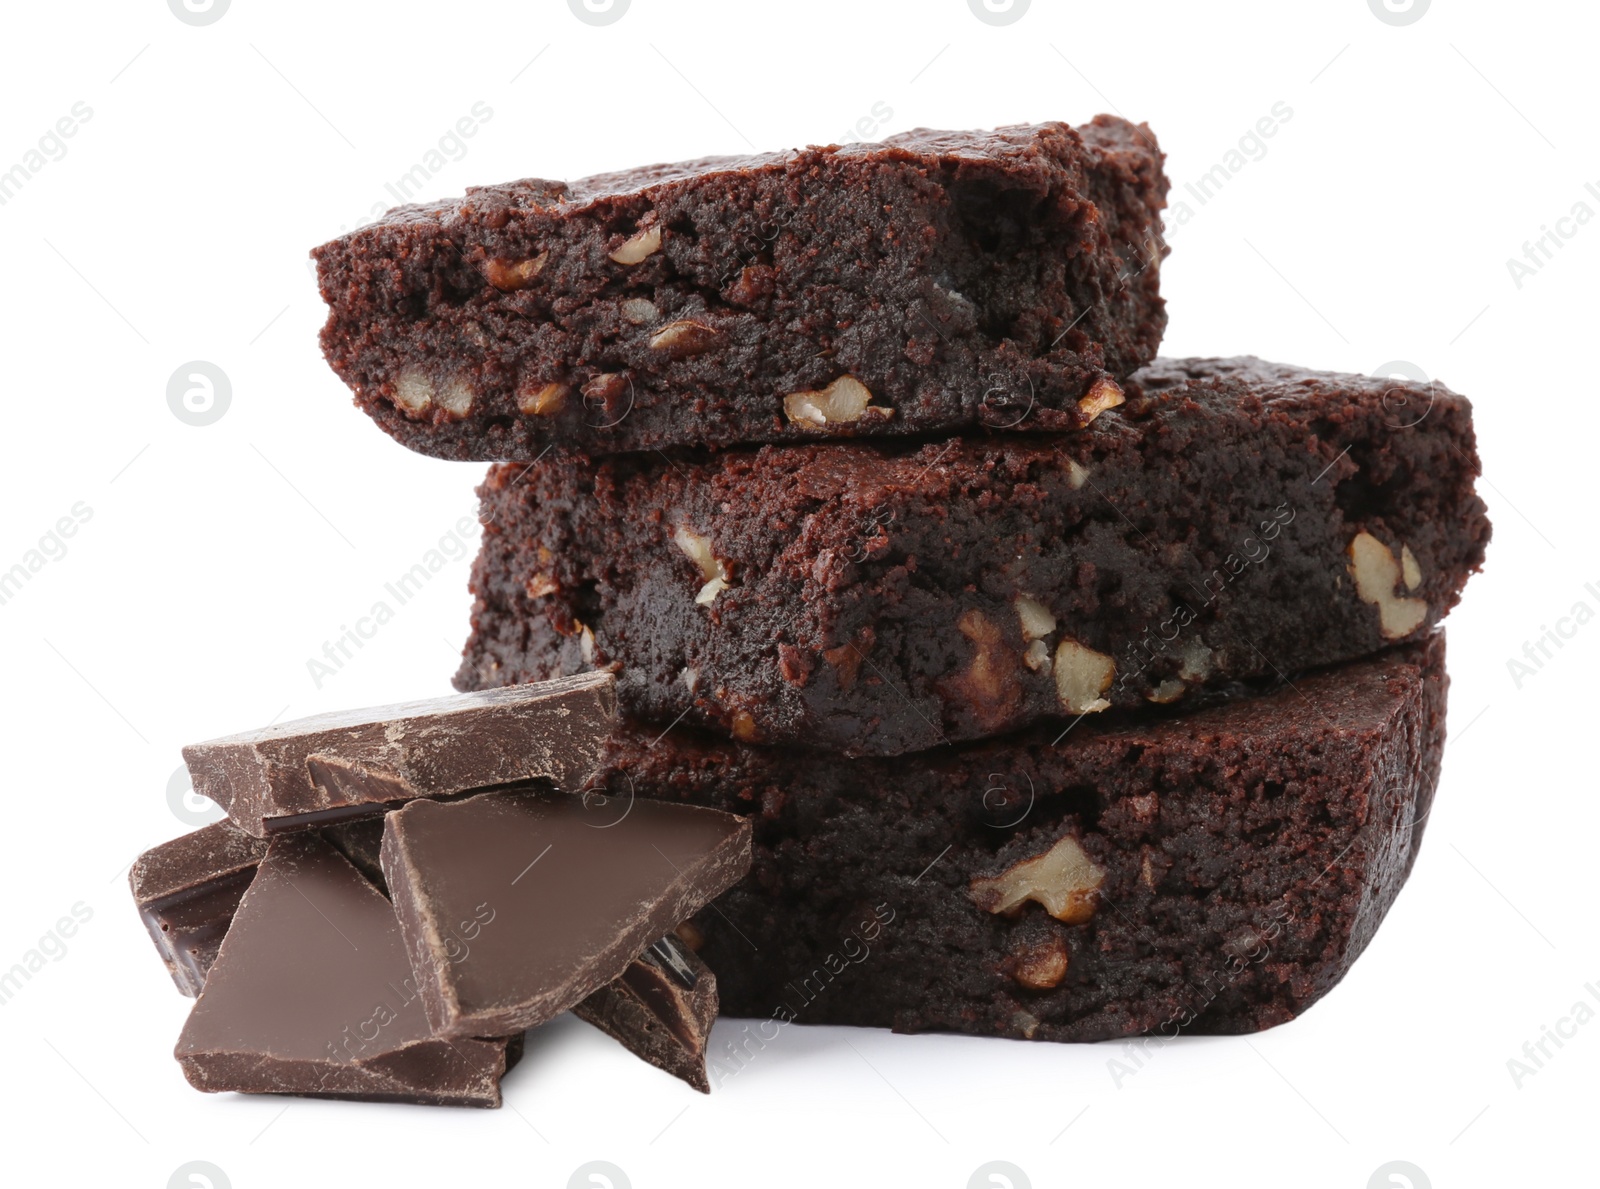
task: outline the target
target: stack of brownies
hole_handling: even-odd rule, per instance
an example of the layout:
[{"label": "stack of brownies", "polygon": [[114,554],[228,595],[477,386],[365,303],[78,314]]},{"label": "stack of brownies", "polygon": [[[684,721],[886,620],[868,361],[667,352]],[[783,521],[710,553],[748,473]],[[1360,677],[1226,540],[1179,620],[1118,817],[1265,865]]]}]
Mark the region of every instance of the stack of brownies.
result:
[{"label": "stack of brownies", "polygon": [[[724,1011],[762,1021],[710,1057],[713,1081],[794,1020],[1068,1041],[1261,1029],[1295,1017],[1336,983],[1367,944],[1411,869],[1440,768],[1446,688],[1441,622],[1488,542],[1469,402],[1442,386],[1308,371],[1253,359],[1158,359],[1166,177],[1150,130],[1102,115],[1079,129],[1057,123],[977,133],[910,132],[887,141],[473,189],[457,200],[404,208],[317,250],[328,359],[368,413],[405,446],[440,458],[487,461],[472,632],[456,685],[483,698],[551,679],[613,681],[622,721],[605,730],[579,798],[623,823],[693,806],[750,822],[749,873],[702,884],[697,910],[663,946],[714,971]],[[376,805],[467,790],[468,782],[358,786],[372,771],[300,756],[301,816],[347,854],[358,852],[304,806]],[[430,880],[390,860],[407,846],[402,824],[474,804],[482,795],[390,812],[376,881]],[[459,1036],[506,1035],[523,1016],[502,1016]]]},{"label": "stack of brownies", "polygon": [[472,691],[594,670],[613,671],[625,720],[601,780],[615,794],[712,806],[754,818],[756,855],[750,876],[679,932],[717,972],[724,1010],[744,1016],[1061,1040],[1260,1029],[1296,1016],[1334,984],[1363,949],[1411,868],[1440,767],[1446,683],[1440,622],[1481,562],[1488,537],[1469,402],[1440,385],[1314,372],[1253,359],[1155,359],[1166,318],[1159,290],[1164,159],[1148,128],[1103,115],[1078,129],[1056,123],[976,133],[910,132],[881,143],[655,166],[567,183],[531,179],[407,209],[318,249],[327,357],[366,411],[403,444],[434,457],[495,462],[484,483],[472,634],[455,684]]}]

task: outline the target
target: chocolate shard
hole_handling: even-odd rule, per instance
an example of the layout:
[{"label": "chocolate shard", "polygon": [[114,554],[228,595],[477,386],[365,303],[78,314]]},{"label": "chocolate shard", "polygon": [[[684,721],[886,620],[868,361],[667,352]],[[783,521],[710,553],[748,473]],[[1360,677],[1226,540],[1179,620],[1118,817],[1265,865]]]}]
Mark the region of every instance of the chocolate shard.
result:
[{"label": "chocolate shard", "polygon": [[222,820],[147,851],[134,861],[128,879],[137,908],[178,989],[190,998],[198,995],[239,905],[267,848],[267,843]]},{"label": "chocolate shard", "polygon": [[490,792],[455,802],[415,801],[388,815],[382,851],[383,866],[424,1008],[437,1033],[451,1037],[510,1034],[537,1025],[572,1007],[621,974],[649,945],[740,879],[750,866],[751,832],[746,819],[722,811],[645,801],[629,802],[619,817],[615,804],[521,791]]},{"label": "chocolate shard", "polygon": [[[269,844],[221,821],[147,851],[133,865],[131,881],[141,915],[180,992],[193,998],[200,993],[228,928]],[[596,1026],[643,1059],[707,1092],[704,1053],[718,1003],[714,976],[699,958],[672,934],[648,947],[620,976],[574,1007],[574,1013]],[[386,890],[378,860],[384,822],[379,817],[325,827],[320,834],[379,889]]]},{"label": "chocolate shard", "polygon": [[516,1055],[508,1040],[444,1039],[433,1035],[410,977],[403,944],[390,903],[341,855],[317,834],[305,832],[273,840],[245,896],[174,1051],[190,1083],[200,1090],[286,1094],[441,1105],[499,1106],[499,1079]]},{"label": "chocolate shard", "polygon": [[614,680],[609,673],[590,673],[488,692],[321,715],[184,747],[183,752],[196,791],[220,804],[239,828],[261,837],[276,830],[375,813],[396,802],[542,778],[568,789],[579,789],[592,775],[615,720]]},{"label": "chocolate shard", "polygon": [[706,1071],[706,1052],[712,1026],[719,1010],[715,978],[709,968],[675,936],[670,933],[647,948],[621,975],[573,1007],[573,1013],[613,1037],[636,1055],[706,1094],[711,1090]]}]

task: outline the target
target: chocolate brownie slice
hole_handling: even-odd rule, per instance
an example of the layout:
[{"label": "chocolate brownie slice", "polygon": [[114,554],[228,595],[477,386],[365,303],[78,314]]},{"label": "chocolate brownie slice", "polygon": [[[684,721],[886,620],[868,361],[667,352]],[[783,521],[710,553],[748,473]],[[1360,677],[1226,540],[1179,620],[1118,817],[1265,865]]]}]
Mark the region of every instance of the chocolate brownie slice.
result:
[{"label": "chocolate brownie slice", "polygon": [[476,689],[598,668],[617,669],[619,702],[636,719],[705,725],[744,741],[804,745],[858,755],[890,755],[999,734],[1054,717],[1061,725],[1112,709],[1191,703],[1208,689],[1351,659],[1426,632],[1456,603],[1467,577],[1480,566],[1490,527],[1473,485],[1479,469],[1468,401],[1446,389],[1238,360],[1159,361],[1129,381],[1130,400],[1078,434],[989,437],[911,445],[878,441],[726,451],[706,458],[621,457],[594,462],[566,453],[492,469],[481,491],[484,541],[472,578],[477,603],[458,688]]},{"label": "chocolate brownie slice", "polygon": [[1148,129],[1104,115],[1077,129],[1058,122],[977,132],[912,131],[882,142],[646,167],[567,183],[535,179],[470,190],[465,198],[400,209],[313,252],[330,317],[321,337],[327,358],[367,412],[404,445],[451,459],[533,459],[554,442],[589,453],[853,435],[904,435],[979,425],[1023,429],[1072,429],[1120,393],[1115,382],[1154,356],[1166,321],[1158,287],[1159,219],[1167,188],[1160,151]]},{"label": "chocolate brownie slice", "polygon": [[1366,946],[1411,869],[1437,780],[1444,735],[1443,637],[1307,677],[1260,697],[1128,725],[1086,722],[1065,747],[1047,730],[898,760],[861,760],[722,742],[685,730],[638,732],[615,743],[604,785],[615,798],[672,798],[753,815],[756,859],[749,876],[681,932],[716,972],[724,1014],[762,1020],[710,1055],[713,1086],[790,1020],[1067,1041],[1256,1031],[1296,1017],[1331,988]]}]

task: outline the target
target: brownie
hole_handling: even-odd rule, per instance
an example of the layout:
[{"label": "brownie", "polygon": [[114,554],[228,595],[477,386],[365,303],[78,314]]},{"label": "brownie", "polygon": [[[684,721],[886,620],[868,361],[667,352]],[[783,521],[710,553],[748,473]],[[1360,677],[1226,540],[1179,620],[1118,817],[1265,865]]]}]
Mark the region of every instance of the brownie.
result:
[{"label": "brownie", "polygon": [[1369,941],[1411,869],[1436,784],[1443,743],[1446,682],[1442,633],[1268,692],[1191,713],[1155,711],[1133,724],[1085,723],[1065,747],[1047,730],[919,755],[914,760],[858,759],[743,745],[678,728],[619,736],[604,786],[618,798],[671,798],[752,815],[756,853],[750,875],[681,931],[716,974],[724,1014],[764,1020],[710,1053],[713,1086],[787,1020],[1077,1042],[1175,1032],[1236,1033],[1266,1028],[1296,1017],[1337,983]]},{"label": "brownie", "polygon": [[743,741],[805,746],[857,755],[892,755],[1000,734],[1054,719],[1053,735],[1088,715],[1160,704],[1193,705],[1215,689],[1360,657],[1428,631],[1451,608],[1482,559],[1491,530],[1473,483],[1479,471],[1469,402],[1445,388],[1310,371],[1248,359],[1158,361],[1129,380],[1129,402],[1101,414],[1084,433],[988,436],[921,443],[855,442],[589,460],[568,451],[492,468],[482,488],[483,545],[473,572],[473,631],[455,684],[467,690],[613,668],[624,713],[648,722],[698,724]]},{"label": "brownie", "polygon": [[882,142],[653,166],[566,182],[535,179],[469,190],[465,198],[396,208],[379,221],[315,249],[321,292],[332,311],[321,338],[329,362],[383,429],[414,450],[447,459],[530,460],[554,442],[589,453],[860,435],[905,435],[972,427],[1070,429],[1119,393],[1115,382],[1154,357],[1166,320],[1159,293],[1160,215],[1168,185],[1150,130],[1102,115],[1078,129],[1059,122],[975,132],[911,131]]}]

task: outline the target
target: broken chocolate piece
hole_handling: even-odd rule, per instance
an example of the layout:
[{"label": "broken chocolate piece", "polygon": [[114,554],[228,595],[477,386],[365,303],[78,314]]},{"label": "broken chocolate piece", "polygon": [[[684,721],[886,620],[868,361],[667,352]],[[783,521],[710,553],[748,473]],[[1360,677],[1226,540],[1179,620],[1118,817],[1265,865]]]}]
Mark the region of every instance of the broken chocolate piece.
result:
[{"label": "broken chocolate piece", "polygon": [[747,820],[715,809],[637,801],[617,817],[614,806],[597,806],[586,799],[507,790],[453,802],[415,801],[387,816],[382,861],[421,1000],[437,1033],[452,1037],[510,1034],[534,1026],[573,1006],[620,974],[653,942],[741,878],[750,864],[751,831]]},{"label": "broken chocolate piece", "polygon": [[135,860],[129,875],[131,889],[141,916],[179,991],[191,997],[198,995],[236,911],[267,848],[266,843],[221,820],[148,851]]},{"label": "broken chocolate piece", "polygon": [[648,947],[623,974],[572,1008],[574,1014],[601,1029],[647,1062],[684,1081],[705,1094],[711,1090],[706,1071],[706,1048],[718,1008],[715,977],[707,966],[672,933]]},{"label": "broken chocolate piece", "polygon": [[395,802],[544,777],[567,789],[580,789],[592,773],[616,715],[613,679],[609,673],[591,673],[477,694],[320,715],[185,747],[183,753],[196,791],[225,808],[235,825],[259,837],[282,828],[325,823],[374,813]]},{"label": "broken chocolate piece", "polygon": [[174,1052],[190,1083],[200,1090],[287,1094],[442,1105],[499,1106],[499,1079],[515,1055],[508,1040],[444,1039],[432,1034],[408,970],[404,946],[390,904],[331,844],[312,832],[274,839],[245,895]]}]

